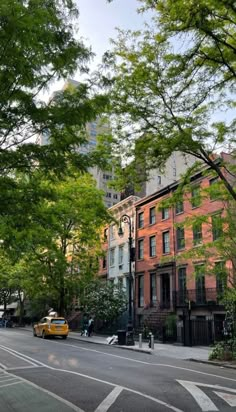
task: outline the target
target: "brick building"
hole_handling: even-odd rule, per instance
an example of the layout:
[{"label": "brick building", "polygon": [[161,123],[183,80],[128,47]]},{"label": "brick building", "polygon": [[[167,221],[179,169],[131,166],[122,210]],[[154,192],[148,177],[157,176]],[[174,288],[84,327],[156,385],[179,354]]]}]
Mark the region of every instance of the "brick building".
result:
[{"label": "brick building", "polygon": [[[174,312],[177,316],[177,323],[181,328],[181,323],[186,315],[193,320],[211,321],[214,329],[213,334],[219,324],[222,330],[222,323],[225,316],[224,308],[220,302],[224,285],[223,277],[216,275],[221,273],[225,264],[220,257],[213,253],[210,259],[214,275],[204,273],[205,269],[205,258],[192,258],[184,257],[184,253],[198,247],[203,243],[212,242],[220,236],[222,228],[219,227],[220,216],[224,211],[225,206],[223,202],[209,195],[201,198],[201,192],[215,183],[216,179],[200,173],[192,177],[189,193],[185,194],[182,201],[174,205],[159,209],[161,202],[171,197],[178,188],[178,183],[174,183],[155,193],[136,202],[136,260],[135,293],[136,325],[141,327],[145,324],[154,330],[160,330],[169,314]],[[183,223],[187,218],[206,215],[206,221],[185,227]]]}]

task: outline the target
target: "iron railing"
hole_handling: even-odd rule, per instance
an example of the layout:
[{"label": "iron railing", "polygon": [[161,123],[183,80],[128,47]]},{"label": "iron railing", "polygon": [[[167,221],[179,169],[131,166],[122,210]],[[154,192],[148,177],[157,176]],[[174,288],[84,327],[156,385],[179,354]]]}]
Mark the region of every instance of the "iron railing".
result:
[{"label": "iron railing", "polygon": [[218,290],[217,288],[203,288],[201,289],[197,289],[185,290],[177,291],[173,292],[173,302],[175,307],[182,307],[191,305],[191,308],[194,304],[194,306],[211,305],[220,305],[222,300],[223,292],[222,290]]}]

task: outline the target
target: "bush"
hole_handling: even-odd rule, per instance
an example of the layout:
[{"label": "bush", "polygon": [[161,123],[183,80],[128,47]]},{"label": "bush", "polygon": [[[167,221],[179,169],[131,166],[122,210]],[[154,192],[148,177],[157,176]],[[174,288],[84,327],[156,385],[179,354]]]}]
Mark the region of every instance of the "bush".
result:
[{"label": "bush", "polygon": [[209,356],[209,360],[226,360],[224,361],[236,360],[236,338],[234,338],[227,341],[223,341],[216,344],[216,345],[211,352]]}]

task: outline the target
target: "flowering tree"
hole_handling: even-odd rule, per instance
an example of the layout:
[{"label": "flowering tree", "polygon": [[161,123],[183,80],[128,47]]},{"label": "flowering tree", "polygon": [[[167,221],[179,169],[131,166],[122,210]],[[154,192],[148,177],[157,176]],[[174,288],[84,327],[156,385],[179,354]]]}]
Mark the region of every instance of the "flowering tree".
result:
[{"label": "flowering tree", "polygon": [[116,320],[122,313],[126,311],[127,307],[127,298],[125,293],[122,288],[112,283],[104,283],[100,281],[95,281],[87,288],[85,292],[83,301],[83,305],[87,312],[95,315],[97,319],[109,322]]}]

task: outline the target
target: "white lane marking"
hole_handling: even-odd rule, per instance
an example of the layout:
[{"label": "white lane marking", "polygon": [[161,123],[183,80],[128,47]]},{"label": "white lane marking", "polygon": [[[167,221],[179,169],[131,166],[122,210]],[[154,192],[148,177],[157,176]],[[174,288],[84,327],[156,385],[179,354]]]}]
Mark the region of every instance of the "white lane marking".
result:
[{"label": "white lane marking", "polygon": [[130,361],[132,362],[144,364],[150,366],[156,366],[170,368],[181,370],[198,374],[206,376],[214,377],[235,382],[236,382],[236,379],[231,378],[222,376],[222,375],[213,374],[205,372],[199,371],[189,368],[181,367],[173,365],[158,363],[152,363],[135,359],[130,358],[119,355],[116,355],[105,352],[100,351],[88,348],[81,347],[76,345],[66,343],[54,342],[47,341],[47,342],[54,343],[61,345],[68,346],[86,351],[93,352],[106,355],[107,356],[113,357]]},{"label": "white lane marking", "polygon": [[8,376],[7,375],[4,379],[0,380],[0,387],[1,385],[1,384],[11,380],[17,379],[14,377]]},{"label": "white lane marking", "polygon": [[[118,355],[111,354],[109,353],[96,350],[82,347],[78,345],[73,345],[68,343],[58,342],[53,342],[49,340],[45,340],[47,341],[40,341],[45,344],[46,342],[48,343],[52,343],[61,345],[68,346],[83,350],[97,353],[102,354],[113,357],[127,360],[133,362],[144,364],[150,366],[157,366],[161,367],[177,369],[178,370],[185,371],[211,377],[227,380],[234,382],[236,382],[236,379],[231,378],[220,375],[205,372],[199,371],[189,368],[182,367],[173,365],[158,363],[152,363],[138,360]],[[19,334],[31,338],[31,336],[29,336],[24,333],[16,332],[10,332],[12,333]],[[42,364],[40,365],[47,367],[51,368],[50,367],[36,360],[34,361],[38,363],[38,364]],[[30,359],[33,359],[31,358],[30,358],[25,355],[22,355]],[[184,361],[183,359],[180,361]]]},{"label": "white lane marking", "polygon": [[[122,389],[127,391],[138,395],[147,399],[151,400],[156,403],[164,406],[174,411],[175,412],[183,412],[183,411],[165,402],[141,392],[134,390],[124,386],[120,386]],[[92,380],[109,385],[110,386],[116,387],[118,385],[111,382],[99,379],[99,378],[92,377],[88,375],[83,374],[73,371],[71,371],[63,369],[59,369],[51,367],[49,368],[55,371],[63,372],[67,373],[72,374]]]},{"label": "white lane marking", "polygon": [[12,349],[9,349],[2,345],[0,345],[0,349],[2,349],[10,352],[12,355],[17,357],[21,359],[21,360],[25,360],[27,362],[31,363],[34,367],[37,366],[45,366],[45,364],[26,355]]},{"label": "white lane marking", "polygon": [[59,401],[72,409],[73,411],[78,412],[84,412],[83,410],[69,401],[65,399],[62,398],[54,393],[39,386],[38,385],[31,382],[26,379],[21,377],[20,380],[23,382],[21,383],[25,383],[43,392]]},{"label": "white lane marking", "polygon": [[214,393],[225,401],[229,406],[234,407],[236,406],[236,395],[231,394],[227,393],[219,392],[214,391]]},{"label": "white lane marking", "polygon": [[36,364],[31,361],[30,361],[27,359],[23,359],[24,356],[25,355],[19,356],[16,351],[14,351],[11,349],[9,349],[1,345],[0,344],[0,349],[1,349],[12,355],[14,355],[16,357],[21,359],[22,361],[22,359],[26,362],[27,362],[34,366],[38,366]]},{"label": "white lane marking", "polygon": [[0,386],[0,389],[4,387],[12,386],[17,384],[24,383],[19,380],[15,382],[14,382],[4,385]]},{"label": "white lane marking", "polygon": [[120,394],[122,392],[123,388],[119,386],[116,386],[109,394],[100,404],[96,409],[95,412],[107,412],[108,410],[116,400]]},{"label": "white lane marking", "polygon": [[[110,386],[116,387],[117,385],[111,382],[106,381],[83,374],[73,371],[66,370],[52,367],[47,365],[40,362],[40,364],[46,368],[56,371],[68,373],[77,375],[78,376],[102,383],[104,383]],[[151,400],[156,403],[164,406],[174,411],[175,412],[183,412],[183,411],[169,404],[158,399],[145,394],[141,392],[130,389],[122,386],[122,389],[141,396],[147,399]],[[37,387],[38,386],[29,381],[25,379],[21,378],[21,379],[30,384],[33,386]],[[84,412],[80,409],[76,409],[76,412]],[[40,389],[47,392],[45,389],[38,387]],[[33,361],[34,361],[34,359],[29,357],[27,357]],[[15,351],[13,352],[15,352],[20,355],[20,353]]]},{"label": "white lane marking", "polygon": [[[226,401],[230,406],[236,406],[236,393],[236,389],[234,389],[226,387],[219,385],[206,384],[197,382],[185,381],[181,380],[177,380],[177,382],[181,384],[182,386],[186,388],[195,399],[203,411],[214,411],[218,410],[217,408],[210,399],[202,390],[197,387],[202,387],[214,389],[214,390],[213,392]],[[203,409],[204,405],[203,399],[204,400],[205,398],[205,401],[207,397],[212,404],[213,404],[216,409]],[[232,393],[231,398],[229,394],[216,391],[215,390],[220,390],[221,392],[222,390]],[[200,396],[200,398],[195,397],[195,395],[197,391]],[[232,403],[232,405],[230,405],[230,404],[230,399]],[[234,405],[233,405],[234,401],[235,403]],[[210,408],[210,404],[209,402],[209,406]],[[207,408],[207,404],[205,404],[206,406]]]},{"label": "white lane marking", "polygon": [[5,369],[3,370],[7,369],[7,367],[1,363],[0,364],[0,368]]},{"label": "white lane marking", "polygon": [[7,371],[11,371],[28,369],[41,368],[45,366],[38,366],[40,365],[32,366],[28,365],[30,366],[23,366],[15,367],[11,367],[6,369]]},{"label": "white lane marking", "polygon": [[218,411],[218,409],[214,403],[211,400],[195,383],[184,381],[178,380],[179,383],[189,392],[203,412]]}]

